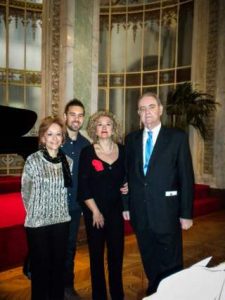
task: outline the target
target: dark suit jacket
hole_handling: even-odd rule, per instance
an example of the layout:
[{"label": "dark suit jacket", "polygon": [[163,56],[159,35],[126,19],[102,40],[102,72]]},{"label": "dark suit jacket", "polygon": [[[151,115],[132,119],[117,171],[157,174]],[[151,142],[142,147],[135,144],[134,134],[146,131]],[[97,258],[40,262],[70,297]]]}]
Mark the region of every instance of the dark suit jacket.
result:
[{"label": "dark suit jacket", "polygon": [[127,176],[129,187],[129,206],[131,221],[135,231],[141,230],[148,223],[153,231],[159,233],[167,233],[176,231],[178,226],[180,226],[179,217],[183,218],[192,219],[193,200],[194,192],[194,179],[192,163],[187,134],[182,131],[177,129],[167,128],[162,126],[156,141],[151,157],[146,177],[143,172],[143,148],[142,144],[143,136],[143,129],[129,134],[126,138],[126,154]]}]

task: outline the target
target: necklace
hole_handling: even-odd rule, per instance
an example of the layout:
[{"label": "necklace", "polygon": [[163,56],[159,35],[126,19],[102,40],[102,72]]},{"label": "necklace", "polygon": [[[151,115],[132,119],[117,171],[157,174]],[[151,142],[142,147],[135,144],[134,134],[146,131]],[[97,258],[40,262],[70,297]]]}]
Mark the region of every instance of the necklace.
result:
[{"label": "necklace", "polygon": [[112,154],[112,153],[114,149],[114,144],[112,141],[111,144],[109,148],[110,149],[106,151],[99,142],[98,144],[100,149],[102,153],[108,155]]}]

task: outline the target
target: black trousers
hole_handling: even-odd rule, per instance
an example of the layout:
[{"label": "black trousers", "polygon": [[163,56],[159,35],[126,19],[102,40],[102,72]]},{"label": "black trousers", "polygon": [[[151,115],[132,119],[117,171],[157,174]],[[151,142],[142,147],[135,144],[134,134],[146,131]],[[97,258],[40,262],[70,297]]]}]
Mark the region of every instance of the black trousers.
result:
[{"label": "black trousers", "polygon": [[107,294],[105,274],[104,257],[105,244],[107,248],[107,263],[108,271],[109,289],[112,300],[120,300],[124,299],[123,285],[122,280],[122,266],[123,262],[124,240],[124,224],[121,211],[117,213],[113,212],[105,218],[105,224],[103,228],[98,229],[92,225],[92,218],[85,217],[85,222],[89,249],[90,259],[91,278],[92,284],[92,300],[107,300]]},{"label": "black trousers", "polygon": [[68,237],[68,222],[35,228],[26,228],[28,241],[30,259],[31,261],[31,300],[63,300],[64,296],[64,282],[63,278],[65,263],[66,248]]},{"label": "black trousers", "polygon": [[136,232],[137,239],[145,272],[147,277],[149,281],[149,286],[147,291],[147,295],[153,293],[156,291],[160,281],[164,278],[176,272],[181,270],[183,267],[182,242],[182,232],[179,226],[175,232],[161,234],[153,232],[150,228],[146,227],[143,230]]},{"label": "black trousers", "polygon": [[75,276],[74,271],[74,263],[76,252],[77,239],[80,221],[81,213],[80,209],[76,211],[72,211],[70,212],[71,220],[69,224],[69,233],[67,245],[67,251],[66,255],[64,279],[65,287],[73,287],[74,285]]}]

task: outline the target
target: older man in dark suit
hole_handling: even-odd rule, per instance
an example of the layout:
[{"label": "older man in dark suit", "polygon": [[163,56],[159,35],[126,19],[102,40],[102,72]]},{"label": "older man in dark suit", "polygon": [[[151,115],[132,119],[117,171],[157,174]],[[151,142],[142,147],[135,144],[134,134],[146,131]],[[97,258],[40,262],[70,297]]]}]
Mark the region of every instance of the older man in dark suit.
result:
[{"label": "older man in dark suit", "polygon": [[138,113],[145,128],[129,134],[126,138],[127,164],[127,171],[129,190],[129,209],[131,222],[136,235],[146,275],[149,281],[149,285],[146,294],[149,295],[155,292],[161,279],[177,271],[182,269],[183,264],[182,253],[182,229],[188,229],[193,225],[192,217],[194,186],[194,179],[192,163],[187,134],[180,130],[172,128],[167,128],[161,125],[160,119],[163,111],[163,107],[159,98],[154,94],[150,93],[146,93],[138,100]]}]

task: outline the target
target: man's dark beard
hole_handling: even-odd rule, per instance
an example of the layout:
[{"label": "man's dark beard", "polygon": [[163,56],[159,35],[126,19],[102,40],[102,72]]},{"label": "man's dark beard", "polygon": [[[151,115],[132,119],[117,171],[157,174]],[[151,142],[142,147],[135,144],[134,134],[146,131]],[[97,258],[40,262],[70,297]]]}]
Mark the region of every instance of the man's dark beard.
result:
[{"label": "man's dark beard", "polygon": [[81,128],[79,125],[78,128],[76,130],[72,127],[66,124],[67,128],[72,131],[74,132],[78,132]]}]

